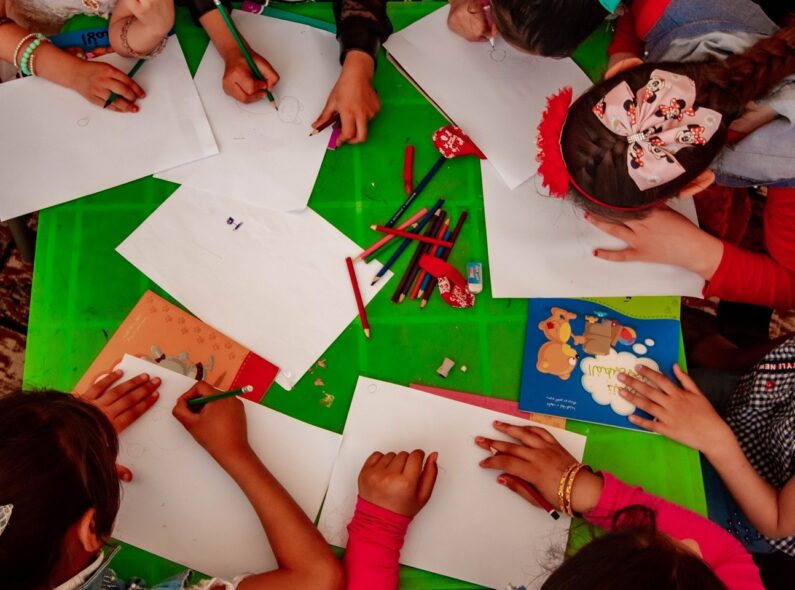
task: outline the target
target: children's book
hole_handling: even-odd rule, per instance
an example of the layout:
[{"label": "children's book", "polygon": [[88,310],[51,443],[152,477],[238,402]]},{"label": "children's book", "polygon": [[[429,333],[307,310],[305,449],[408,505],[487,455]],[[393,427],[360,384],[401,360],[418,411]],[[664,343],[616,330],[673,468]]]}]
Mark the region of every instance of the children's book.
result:
[{"label": "children's book", "polygon": [[113,370],[127,354],[140,358],[196,380],[203,380],[219,389],[228,390],[250,385],[254,387],[252,393],[241,396],[256,402],[260,401],[276,377],[278,367],[222,334],[190,314],[150,291],[147,290],[74,388],[75,392],[82,393],[93,383]]},{"label": "children's book", "polygon": [[664,374],[674,381],[673,366],[678,361],[680,346],[679,297],[641,297],[637,298],[537,299],[530,300],[519,409],[612,426],[645,431],[629,422],[628,416],[636,412],[636,407],[618,394],[623,384],[616,378],[623,372],[639,379],[636,367],[642,365]]}]

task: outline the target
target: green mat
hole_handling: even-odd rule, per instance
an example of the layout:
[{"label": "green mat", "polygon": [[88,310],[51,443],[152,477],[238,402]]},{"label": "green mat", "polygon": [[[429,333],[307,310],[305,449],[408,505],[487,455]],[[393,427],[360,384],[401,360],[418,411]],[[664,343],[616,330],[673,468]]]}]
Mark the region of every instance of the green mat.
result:
[{"label": "green mat", "polygon": [[[460,268],[468,261],[483,261],[486,288],[473,309],[453,310],[435,298],[422,313],[416,304],[393,305],[389,300],[397,281],[392,281],[368,308],[374,338],[365,342],[357,318],[324,354],[326,368],[316,367],[290,393],[274,385],[264,401],[268,406],[321,427],[341,433],[358,374],[403,384],[420,383],[518,400],[527,306],[524,300],[493,300],[490,291],[481,182],[478,161],[464,158],[447,162],[411,211],[445,196],[447,209],[455,218],[465,209],[470,216],[450,261]],[[25,371],[25,386],[70,390],[147,287],[167,296],[114,251],[115,247],[176,189],[175,185],[149,177],[44,211],[40,215]],[[383,110],[372,124],[366,145],[345,147],[327,154],[309,205],[363,247],[374,241],[369,224],[388,218],[403,199],[402,164],[404,145],[412,142],[416,147],[415,175],[422,174],[437,159],[429,135],[446,121],[382,55],[375,79]],[[570,422],[569,429],[589,436],[585,460],[596,468],[609,470],[624,479],[706,515],[698,454],[654,435]],[[153,582],[179,570],[179,566],[128,546],[113,562],[121,576],[139,575]],[[208,37],[179,9],[176,30],[192,72],[198,67]],[[403,567],[400,587],[421,590],[474,588],[478,586]],[[574,56],[591,77],[598,77],[604,69],[608,30],[597,32]],[[403,3],[390,3],[389,13],[397,30],[443,5],[439,2]],[[280,7],[305,17],[334,22],[329,3]],[[445,356],[469,367],[465,374],[455,369],[445,381],[434,372]],[[122,148],[117,155],[97,154],[97,166],[104,157],[124,157]],[[329,407],[321,403],[327,393],[334,398]],[[396,269],[399,277],[407,261],[407,256]],[[318,376],[326,384],[321,388],[313,384]]]}]

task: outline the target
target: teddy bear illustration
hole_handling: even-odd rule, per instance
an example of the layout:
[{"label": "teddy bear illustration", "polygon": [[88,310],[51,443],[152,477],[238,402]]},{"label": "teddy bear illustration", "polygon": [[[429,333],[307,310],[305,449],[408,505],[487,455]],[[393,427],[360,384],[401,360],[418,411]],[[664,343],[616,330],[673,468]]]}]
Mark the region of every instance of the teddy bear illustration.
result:
[{"label": "teddy bear illustration", "polygon": [[200,362],[194,363],[190,360],[188,352],[183,351],[174,356],[166,356],[157,345],[152,345],[150,349],[152,356],[151,358],[144,355],[143,359],[160,365],[167,369],[171,370],[197,380],[205,380],[214,367],[214,356],[210,355],[206,364]]},{"label": "teddy bear illustration", "polygon": [[537,364],[537,370],[542,373],[550,374],[558,377],[563,380],[568,380],[577,365],[579,355],[569,343],[570,339],[575,344],[583,344],[585,339],[581,336],[573,336],[570,320],[576,319],[577,315],[559,307],[553,307],[549,318],[540,322],[538,327],[549,341],[545,343],[539,348]]}]

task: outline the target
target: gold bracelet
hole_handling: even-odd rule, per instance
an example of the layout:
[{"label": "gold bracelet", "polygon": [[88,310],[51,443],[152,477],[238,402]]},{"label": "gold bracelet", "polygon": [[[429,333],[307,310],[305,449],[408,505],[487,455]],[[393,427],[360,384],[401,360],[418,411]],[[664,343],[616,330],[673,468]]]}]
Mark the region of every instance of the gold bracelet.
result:
[{"label": "gold bracelet", "polygon": [[136,19],[135,15],[131,15],[125,20],[120,33],[120,40],[125,51],[132,57],[140,59],[148,59],[156,56],[164,50],[168,41],[168,34],[165,35],[159,44],[146,54],[139,53],[131,48],[128,41],[128,32],[131,25]]},{"label": "gold bracelet", "polygon": [[13,64],[15,68],[19,68],[20,66],[18,58],[20,51],[22,47],[28,40],[34,39],[38,36],[34,33],[29,33],[20,40],[16,47],[14,51],[13,58]]},{"label": "gold bracelet", "polygon": [[571,517],[575,516],[574,515],[571,497],[572,493],[573,485],[577,475],[582,468],[587,467],[583,464],[579,464],[569,473],[568,480],[566,486],[565,494],[566,514]]},{"label": "gold bracelet", "polygon": [[35,57],[36,53],[41,46],[45,43],[51,43],[50,39],[44,38],[46,39],[42,39],[42,43],[33,51],[29,59],[29,63],[28,68],[32,76],[37,76],[35,69]]},{"label": "gold bracelet", "polygon": [[565,506],[565,499],[564,492],[566,484],[568,480],[569,475],[580,463],[575,461],[575,462],[569,465],[564,471],[561,476],[558,489],[559,507],[561,512],[566,513]]}]

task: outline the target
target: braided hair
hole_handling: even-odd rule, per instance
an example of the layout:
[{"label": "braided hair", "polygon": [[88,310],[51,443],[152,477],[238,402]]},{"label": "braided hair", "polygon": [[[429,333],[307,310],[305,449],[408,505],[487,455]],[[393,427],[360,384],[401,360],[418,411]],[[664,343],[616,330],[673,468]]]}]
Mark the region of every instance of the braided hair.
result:
[{"label": "braided hair", "polygon": [[[561,137],[561,147],[566,166],[577,185],[598,200],[614,207],[643,208],[673,197],[706,170],[725,144],[729,125],[741,115],[747,102],[762,98],[785,77],[795,72],[795,22],[791,22],[770,37],[761,40],[743,53],[733,55],[722,61],[713,59],[701,62],[643,64],[623,72],[594,86],[572,105]],[[696,97],[694,106],[708,108],[720,112],[723,116],[719,129],[705,145],[683,147],[675,156],[686,172],[667,183],[642,191],[630,177],[626,164],[629,145],[625,138],[610,131],[592,113],[593,106],[616,85],[626,82],[635,93],[648,82],[651,74],[656,68],[689,77],[696,83]],[[644,216],[646,211],[618,211],[592,202],[573,189],[569,194],[582,208],[609,218],[635,218]]]}]

